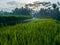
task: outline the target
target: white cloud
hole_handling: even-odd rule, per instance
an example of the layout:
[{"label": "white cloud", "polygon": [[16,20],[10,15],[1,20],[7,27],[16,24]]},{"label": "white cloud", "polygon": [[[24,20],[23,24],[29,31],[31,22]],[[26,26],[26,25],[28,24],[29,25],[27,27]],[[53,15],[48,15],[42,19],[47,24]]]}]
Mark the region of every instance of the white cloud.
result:
[{"label": "white cloud", "polygon": [[10,13],[11,10],[16,8],[17,6],[19,8],[24,5],[24,3],[20,3],[16,1],[10,1],[12,0],[9,1],[5,0],[8,1],[4,3],[0,3],[0,10],[9,11]]},{"label": "white cloud", "polygon": [[47,1],[56,2],[60,0],[0,0],[0,10],[6,10],[10,11],[15,8],[18,7],[20,7],[26,3],[31,3],[35,1]]}]

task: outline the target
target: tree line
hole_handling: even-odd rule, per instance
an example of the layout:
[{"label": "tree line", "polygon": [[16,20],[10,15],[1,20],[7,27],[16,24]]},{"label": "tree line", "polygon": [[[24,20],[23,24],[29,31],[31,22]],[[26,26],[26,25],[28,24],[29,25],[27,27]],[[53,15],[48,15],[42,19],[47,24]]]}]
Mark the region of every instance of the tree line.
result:
[{"label": "tree line", "polygon": [[[8,15],[8,14],[14,14],[14,15],[32,16],[32,17],[36,17],[36,18],[54,18],[54,19],[60,20],[60,10],[59,10],[60,9],[60,3],[58,2],[57,3],[51,3],[51,2],[39,2],[39,3],[35,2],[33,4],[27,4],[24,7],[21,7],[21,8],[16,8],[14,10],[13,9],[11,13],[8,13],[6,12],[4,14],[7,14]],[[38,10],[38,8],[37,9],[38,11],[32,9],[36,8],[36,7],[41,7],[40,4],[42,4],[43,6],[45,6],[44,8],[40,8],[40,10]],[[34,8],[30,8],[30,7],[34,7]],[[31,6],[29,7],[29,6]]]}]

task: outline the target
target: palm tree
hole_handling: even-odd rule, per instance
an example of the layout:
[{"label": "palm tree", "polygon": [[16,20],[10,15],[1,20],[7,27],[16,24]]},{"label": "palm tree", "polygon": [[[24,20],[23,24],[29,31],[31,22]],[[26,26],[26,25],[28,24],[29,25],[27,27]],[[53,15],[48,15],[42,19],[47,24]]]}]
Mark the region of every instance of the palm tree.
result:
[{"label": "palm tree", "polygon": [[52,6],[54,10],[57,8],[57,4],[51,4],[54,6]]}]

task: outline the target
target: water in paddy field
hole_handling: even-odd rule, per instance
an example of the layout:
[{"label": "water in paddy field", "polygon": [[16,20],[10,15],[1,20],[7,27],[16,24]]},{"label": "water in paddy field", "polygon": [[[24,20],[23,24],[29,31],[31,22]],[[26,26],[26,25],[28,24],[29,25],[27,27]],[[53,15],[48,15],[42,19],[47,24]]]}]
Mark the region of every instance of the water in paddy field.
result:
[{"label": "water in paddy field", "polygon": [[32,20],[40,20],[38,18],[34,17],[33,16]]},{"label": "water in paddy field", "polygon": [[30,22],[31,21],[35,21],[40,20],[38,18],[34,17],[33,18],[25,20],[25,21]]},{"label": "water in paddy field", "polygon": [[36,19],[34,16],[32,19]]}]

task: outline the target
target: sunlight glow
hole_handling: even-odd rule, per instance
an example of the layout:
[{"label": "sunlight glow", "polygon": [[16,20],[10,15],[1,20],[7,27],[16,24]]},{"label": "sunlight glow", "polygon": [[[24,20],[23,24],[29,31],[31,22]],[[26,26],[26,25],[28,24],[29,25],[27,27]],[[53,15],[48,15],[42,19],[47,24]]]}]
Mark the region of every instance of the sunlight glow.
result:
[{"label": "sunlight glow", "polygon": [[37,1],[43,1],[41,0],[18,0],[18,2],[25,3],[31,3]]},{"label": "sunlight glow", "polygon": [[45,2],[54,2],[52,3],[57,2],[59,2],[60,0],[14,0],[19,2],[22,3],[31,3],[36,1]]}]

